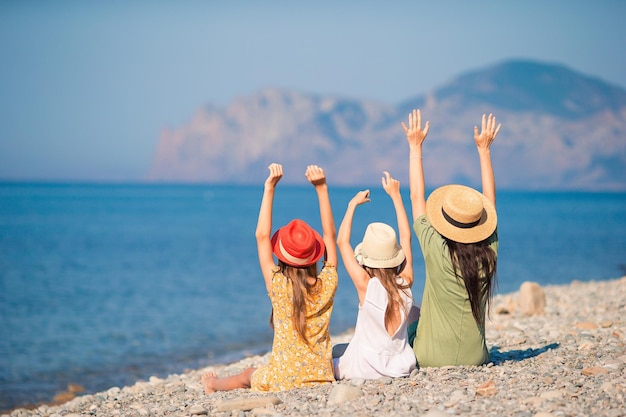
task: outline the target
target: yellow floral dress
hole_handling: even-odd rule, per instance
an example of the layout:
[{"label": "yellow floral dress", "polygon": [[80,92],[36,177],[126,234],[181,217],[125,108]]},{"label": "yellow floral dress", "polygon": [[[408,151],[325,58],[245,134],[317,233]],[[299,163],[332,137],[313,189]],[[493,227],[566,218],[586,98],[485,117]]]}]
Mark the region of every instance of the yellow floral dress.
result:
[{"label": "yellow floral dress", "polygon": [[251,375],[251,390],[262,391],[281,391],[318,383],[334,381],[334,377],[329,326],[338,279],[336,267],[325,262],[323,268],[318,276],[319,281],[306,298],[307,312],[306,332],[310,345],[306,344],[298,334],[292,322],[292,282],[277,269],[273,276],[269,295],[273,308],[274,334],[273,345],[268,364],[261,366]]}]

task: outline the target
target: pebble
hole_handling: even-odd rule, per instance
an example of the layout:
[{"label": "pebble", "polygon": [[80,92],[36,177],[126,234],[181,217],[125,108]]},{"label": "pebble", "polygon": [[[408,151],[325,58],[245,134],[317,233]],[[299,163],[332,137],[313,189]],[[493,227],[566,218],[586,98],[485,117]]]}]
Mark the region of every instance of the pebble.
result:
[{"label": "pebble", "polygon": [[[587,282],[574,282],[570,285],[541,287],[546,295],[542,313],[530,315],[521,309],[512,308],[511,300],[519,299],[519,292],[495,296],[491,315],[486,324],[487,342],[492,361],[484,366],[472,367],[467,366],[417,369],[405,378],[356,379],[273,393],[261,393],[243,389],[205,395],[199,378],[209,369],[221,376],[237,373],[248,367],[261,365],[268,360],[269,354],[250,357],[235,363],[213,366],[163,378],[154,377],[127,387],[113,387],[101,393],[80,395],[60,405],[14,410],[0,417],[108,417],[155,416],[190,417],[207,415],[221,417],[272,416],[384,416],[391,417],[413,416],[438,417],[454,415],[477,416],[553,417],[562,416],[626,416],[626,278]],[[333,336],[333,344],[350,342],[352,332]]]},{"label": "pebble", "polygon": [[202,405],[196,404],[197,405],[192,405],[189,410],[189,414],[193,416],[194,415],[204,415],[208,414],[208,412]]},{"label": "pebble", "polygon": [[340,404],[362,397],[363,393],[360,388],[354,386],[343,384],[339,384],[334,386],[329,395],[328,404]]},{"label": "pebble", "polygon": [[[241,410],[246,411],[265,406],[278,404],[282,401],[278,397],[271,395],[269,396],[264,396],[252,398],[241,398],[218,400],[215,405],[215,409],[219,412],[224,411]],[[202,413],[197,412],[194,414],[207,414],[208,412],[202,408]],[[192,407],[192,408],[196,407],[196,410],[202,406],[197,405]]]}]

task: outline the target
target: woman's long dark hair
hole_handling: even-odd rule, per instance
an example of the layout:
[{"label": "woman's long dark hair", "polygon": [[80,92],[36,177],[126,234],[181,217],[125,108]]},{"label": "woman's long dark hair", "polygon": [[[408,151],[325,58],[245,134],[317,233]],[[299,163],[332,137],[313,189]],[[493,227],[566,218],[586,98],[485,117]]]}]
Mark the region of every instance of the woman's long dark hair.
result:
[{"label": "woman's long dark hair", "polygon": [[[410,285],[398,282],[398,277],[404,268],[406,262],[404,262],[397,267],[389,268],[374,268],[363,266],[363,267],[370,277],[377,277],[387,292],[388,303],[385,313],[385,327],[388,328],[391,324],[396,312],[402,304],[402,300],[400,296],[400,291],[406,292],[406,290],[410,288]],[[405,316],[407,316],[409,312],[405,310]]]},{"label": "woman's long dark hair", "polygon": [[[309,341],[306,332],[306,319],[307,315],[306,306],[306,298],[313,288],[317,284],[318,280],[312,285],[308,283],[308,277],[318,277],[318,268],[317,263],[306,267],[294,267],[286,264],[279,260],[278,263],[279,270],[276,272],[280,272],[292,282],[292,306],[292,319],[294,327],[299,336],[309,345]],[[270,325],[273,330],[273,322],[273,308],[270,318]]]},{"label": "woman's long dark hair", "polygon": [[496,278],[497,258],[496,254],[489,245],[489,238],[481,242],[466,244],[457,242],[444,237],[447,244],[453,269],[455,274],[458,279],[463,281],[468,294],[473,316],[476,322],[480,327],[484,327],[484,313],[481,309],[481,300],[486,296],[487,306],[489,306],[496,284]]}]

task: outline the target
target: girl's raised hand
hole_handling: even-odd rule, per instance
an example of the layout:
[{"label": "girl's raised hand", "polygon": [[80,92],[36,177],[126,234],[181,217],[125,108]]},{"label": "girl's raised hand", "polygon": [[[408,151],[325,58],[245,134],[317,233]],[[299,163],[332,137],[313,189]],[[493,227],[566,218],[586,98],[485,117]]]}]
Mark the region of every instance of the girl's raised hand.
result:
[{"label": "girl's raised hand", "polygon": [[382,177],[382,185],[384,189],[390,197],[399,196],[400,194],[400,182],[392,177],[388,171],[384,171],[384,177]]},{"label": "girl's raised hand", "polygon": [[350,203],[354,204],[357,206],[371,201],[369,197],[370,195],[370,191],[369,189],[367,190],[360,191],[351,199]]},{"label": "girl's raised hand", "polygon": [[265,188],[274,188],[278,182],[279,182],[283,175],[283,169],[281,164],[275,163],[271,163],[268,168],[269,170],[269,174],[265,182]]},{"label": "girl's raised hand", "polygon": [[316,165],[309,165],[306,170],[305,175],[308,181],[315,186],[322,185],[326,183],[326,179],[324,171],[322,168]]},{"label": "girl's raised hand", "polygon": [[409,126],[408,129],[404,122],[402,122],[402,126],[405,132],[408,142],[410,146],[418,146],[422,144],[428,133],[429,129],[429,121],[426,121],[423,130],[422,127],[421,113],[419,109],[414,109],[409,115]]},{"label": "girl's raised hand", "polygon": [[490,113],[488,117],[483,113],[482,120],[481,133],[478,132],[478,127],[474,125],[474,137],[477,148],[489,149],[493,141],[499,132],[501,128],[501,124],[496,124],[496,118]]}]

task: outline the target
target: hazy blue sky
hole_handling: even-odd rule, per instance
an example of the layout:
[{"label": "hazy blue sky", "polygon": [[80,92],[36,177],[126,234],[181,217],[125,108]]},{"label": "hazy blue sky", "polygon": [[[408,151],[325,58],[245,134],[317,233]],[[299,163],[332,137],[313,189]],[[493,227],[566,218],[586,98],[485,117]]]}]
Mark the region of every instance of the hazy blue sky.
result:
[{"label": "hazy blue sky", "polygon": [[509,58],[527,58],[563,64],[626,89],[626,1],[531,0],[517,1],[297,1],[19,1],[1,0],[0,11],[0,179],[62,179],[127,180],[140,179],[148,169],[161,128],[175,128],[189,120],[198,106],[208,103],[224,106],[236,97],[249,95],[269,86],[293,88],[307,93],[326,94],[396,103],[440,86],[463,72],[491,65]]}]

